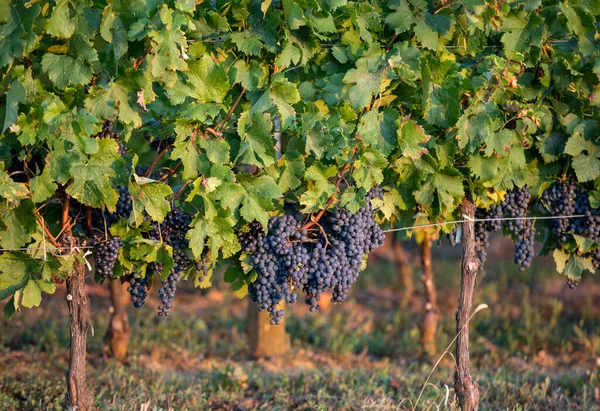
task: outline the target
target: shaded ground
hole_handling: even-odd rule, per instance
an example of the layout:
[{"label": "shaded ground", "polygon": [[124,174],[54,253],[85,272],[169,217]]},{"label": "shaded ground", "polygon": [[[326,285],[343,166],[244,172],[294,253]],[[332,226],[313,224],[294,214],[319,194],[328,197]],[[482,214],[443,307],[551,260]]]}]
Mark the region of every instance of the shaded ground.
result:
[{"label": "shaded ground", "polygon": [[[292,338],[293,349],[287,358],[253,361],[247,358],[245,328],[247,303],[229,294],[227,286],[218,284],[208,293],[181,289],[171,317],[166,321],[155,320],[156,296],[140,310],[130,309],[134,337],[128,362],[122,365],[104,357],[102,340],[108,317],[107,288],[90,284],[95,335],[89,339],[89,382],[101,410],[160,410],[349,409],[389,410],[413,408],[423,388],[417,409],[454,409],[453,388],[453,357],[447,354],[425,384],[436,360],[421,359],[418,341],[418,321],[422,306],[420,294],[404,300],[393,264],[378,261],[363,273],[349,300],[344,304],[325,307],[323,311],[312,315],[300,303],[287,313],[287,329]],[[475,316],[472,323],[473,361],[482,396],[482,409],[537,409],[541,410],[600,409],[600,287],[594,277],[586,278],[578,289],[571,292],[549,263],[541,258],[529,272],[518,273],[510,261],[493,264],[489,261],[504,261],[505,246],[490,250],[487,273],[480,279],[476,302],[490,305]],[[67,309],[63,289],[45,300],[43,307],[19,313],[10,323],[0,319],[0,410],[63,409],[68,351]],[[441,319],[437,350],[441,354],[454,337],[454,314],[459,283],[457,250],[434,249],[436,279],[440,292]]]}]

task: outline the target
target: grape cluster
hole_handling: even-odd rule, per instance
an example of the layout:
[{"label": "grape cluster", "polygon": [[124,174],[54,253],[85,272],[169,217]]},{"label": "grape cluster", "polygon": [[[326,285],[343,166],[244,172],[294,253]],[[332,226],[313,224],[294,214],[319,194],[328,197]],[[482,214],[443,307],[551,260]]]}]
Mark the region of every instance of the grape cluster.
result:
[{"label": "grape cluster", "polygon": [[161,303],[158,307],[158,316],[163,316],[168,317],[170,314],[169,310],[172,308],[176,290],[177,288],[176,286],[181,279],[182,274],[181,270],[172,270],[166,280],[162,282],[162,286],[159,290],[159,296]]},{"label": "grape cluster", "polygon": [[[486,249],[489,245],[489,233],[500,231],[504,226],[515,242],[515,263],[518,264],[521,271],[530,265],[534,254],[534,245],[535,235],[531,221],[522,219],[527,215],[528,210],[531,199],[531,195],[528,189],[525,187],[512,190],[508,192],[503,202],[499,204],[493,205],[488,208],[476,208],[475,220],[490,220],[488,221],[475,221],[475,252],[482,265],[486,262],[487,255]],[[452,232],[447,235],[452,245],[456,244],[456,227]],[[501,221],[503,217],[514,218],[514,220]]]},{"label": "grape cluster", "polygon": [[96,261],[96,271],[101,277],[106,278],[112,277],[115,264],[118,258],[119,252],[123,244],[120,237],[115,236],[108,239],[108,241],[96,241],[96,253],[95,257]]},{"label": "grape cluster", "polygon": [[253,223],[249,232],[240,234],[239,238],[243,251],[252,255],[251,262],[257,273],[257,280],[248,287],[251,299],[257,303],[260,311],[268,310],[272,324],[279,324],[284,312],[276,306],[283,301],[291,305],[297,301],[296,290],[302,290],[306,296],[305,302],[310,306],[310,311],[318,310],[322,292],[332,290],[332,302],[342,302],[347,298],[350,288],[356,280],[363,264],[363,256],[383,244],[385,237],[383,232],[375,221],[375,211],[369,201],[375,198],[382,198],[383,193],[378,186],[366,195],[367,205],[354,214],[343,209],[325,213],[318,223],[320,227],[313,226],[304,230],[301,217],[293,213],[270,218],[266,234],[259,224]]},{"label": "grape cluster", "polygon": [[491,220],[489,221],[475,221],[475,248],[476,256],[480,261],[482,267],[487,258],[486,248],[489,247],[489,233],[498,231],[502,228],[502,223],[499,219],[503,217],[503,208],[501,204],[496,204],[487,209],[483,208],[476,208],[475,220]]},{"label": "grape cluster", "polygon": [[517,188],[508,192],[502,204],[503,212],[505,216],[516,219],[505,221],[504,225],[512,237],[515,243],[515,262],[521,271],[530,266],[534,255],[534,246],[535,234],[532,221],[521,219],[526,217],[531,199],[531,194],[526,187]]},{"label": "grape cluster", "polygon": [[128,190],[127,186],[118,186],[119,196],[117,203],[115,212],[110,212],[105,214],[106,221],[109,226],[117,222],[122,218],[128,219],[131,213],[133,208],[132,197]]},{"label": "grape cluster", "polygon": [[155,227],[151,235],[155,239],[161,239],[173,248],[173,253],[174,265],[171,270],[167,279],[163,282],[162,286],[159,290],[159,296],[161,300],[161,304],[158,308],[158,316],[169,316],[169,311],[172,307],[177,285],[186,269],[190,264],[190,260],[186,251],[189,246],[189,240],[185,237],[189,230],[192,219],[191,215],[180,209],[175,209],[168,214],[160,225]]},{"label": "grape cluster", "polygon": [[134,307],[139,308],[145,304],[145,300],[147,296],[147,289],[150,278],[148,277],[144,277],[142,278],[133,278],[130,280],[130,284],[127,289],[130,294],[131,301]]},{"label": "grape cluster", "polygon": [[[582,187],[577,185],[574,178],[571,177],[566,180],[559,180],[543,193],[542,200],[551,215],[559,217],[580,215],[583,217],[569,218],[557,218],[550,221],[550,226],[555,237],[557,246],[561,248],[563,243],[567,242],[572,234],[584,236],[600,244],[600,211],[591,207],[587,191]],[[584,254],[584,257],[591,257],[595,269],[600,268],[600,247],[594,250]]]},{"label": "grape cluster", "polygon": [[570,289],[574,289],[578,287],[579,285],[579,281],[575,280],[568,279],[567,282],[567,284]]},{"label": "grape cluster", "polygon": [[203,283],[205,279],[208,275],[208,257],[205,253],[200,261],[195,261],[194,263],[194,267],[196,271],[198,274],[198,281]]}]

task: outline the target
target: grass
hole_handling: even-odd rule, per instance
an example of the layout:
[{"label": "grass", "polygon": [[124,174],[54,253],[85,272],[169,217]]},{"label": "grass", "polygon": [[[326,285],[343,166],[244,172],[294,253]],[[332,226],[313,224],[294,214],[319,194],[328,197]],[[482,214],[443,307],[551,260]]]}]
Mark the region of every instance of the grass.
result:
[{"label": "grass", "polygon": [[[310,314],[300,304],[285,314],[293,348],[285,358],[250,361],[246,341],[246,302],[231,296],[226,286],[216,285],[215,290],[202,294],[182,288],[169,321],[156,321],[153,300],[140,310],[131,310],[132,338],[128,360],[124,365],[104,357],[103,341],[108,315],[106,288],[91,285],[94,336],[89,337],[88,381],[100,410],[289,410],[353,410],[357,409],[384,410],[411,409],[437,358],[427,359],[420,356],[418,321],[423,305],[419,294],[404,300],[393,265],[379,262],[366,269],[348,302],[325,308],[322,313]],[[509,263],[491,264],[478,285],[475,304],[486,303],[491,307],[474,316],[471,326],[473,371],[482,393],[481,409],[537,410],[600,409],[600,308],[600,287],[589,277],[578,290],[570,291],[543,260],[524,276]],[[10,322],[0,320],[0,410],[63,410],[69,338],[64,290],[44,301],[43,307],[21,312]],[[459,283],[459,263],[450,250],[434,250],[441,316],[437,340],[438,352],[442,352],[455,335],[454,314]],[[453,387],[453,356],[447,355],[433,374],[417,409],[456,409]]]}]

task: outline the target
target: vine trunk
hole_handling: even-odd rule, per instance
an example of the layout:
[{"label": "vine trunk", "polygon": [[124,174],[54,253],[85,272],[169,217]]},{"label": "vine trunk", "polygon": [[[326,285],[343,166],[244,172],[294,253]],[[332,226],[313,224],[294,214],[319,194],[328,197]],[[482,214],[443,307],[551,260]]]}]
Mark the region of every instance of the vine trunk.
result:
[{"label": "vine trunk", "polygon": [[89,299],[85,287],[85,265],[76,264],[71,276],[66,280],[67,294],[67,298],[70,320],[70,355],[69,368],[67,373],[68,395],[68,410],[84,411],[95,410],[93,398],[87,387],[86,380],[86,349],[87,335],[90,322]]},{"label": "vine trunk", "polygon": [[457,331],[458,336],[456,350],[455,390],[462,411],[472,411],[477,410],[480,396],[478,385],[471,375],[470,370],[469,341],[469,331],[468,324],[471,314],[473,297],[477,273],[480,265],[475,253],[475,232],[474,228],[475,204],[470,199],[465,199],[461,205],[461,212],[466,221],[462,223],[462,241],[463,247],[461,277],[461,286],[458,306],[456,315]]}]

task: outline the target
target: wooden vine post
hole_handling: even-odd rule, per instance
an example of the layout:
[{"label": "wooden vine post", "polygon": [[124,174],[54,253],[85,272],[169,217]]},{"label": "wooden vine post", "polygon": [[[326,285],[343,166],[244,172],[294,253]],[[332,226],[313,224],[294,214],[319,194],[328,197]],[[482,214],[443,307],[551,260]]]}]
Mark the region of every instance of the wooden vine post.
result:
[{"label": "wooden vine post", "polygon": [[[250,356],[254,358],[275,357],[284,355],[289,351],[290,345],[290,339],[285,330],[285,315],[280,321],[280,325],[270,325],[269,311],[258,312],[258,305],[248,298],[248,343]],[[274,122],[276,146],[277,160],[281,157],[282,144],[281,137],[281,122],[279,117],[275,115]],[[283,304],[278,304],[277,309],[283,309]]]},{"label": "wooden vine post", "polygon": [[459,300],[456,316],[457,330],[458,336],[456,350],[455,390],[462,411],[468,411],[477,410],[480,396],[478,385],[471,375],[470,370],[469,341],[469,331],[468,324],[471,314],[473,297],[477,273],[480,265],[475,253],[475,238],[474,221],[469,221],[474,219],[476,206],[471,199],[464,199],[460,208],[463,217],[466,221],[462,223],[462,240],[463,248],[461,274],[461,284]]},{"label": "wooden vine post", "polygon": [[408,303],[414,292],[414,284],[412,271],[406,251],[405,251],[401,241],[394,236],[391,236],[395,262],[397,267],[398,274],[399,274],[403,289],[403,294],[402,298],[404,303]]},{"label": "wooden vine post", "polygon": [[119,361],[123,361],[126,357],[131,335],[131,331],[127,312],[127,308],[129,301],[129,295],[127,291],[128,283],[122,283],[118,280],[114,280],[109,283],[109,287],[111,300],[111,316],[106,334],[106,341],[108,348],[108,354]]},{"label": "wooden vine post", "polygon": [[435,338],[439,317],[439,313],[437,305],[437,292],[433,278],[432,257],[432,238],[430,234],[426,234],[420,245],[421,249],[421,257],[422,279],[424,285],[425,295],[425,312],[420,325],[421,347],[425,356],[432,357],[436,351]]},{"label": "wooden vine post", "polygon": [[[95,409],[93,398],[87,386],[86,379],[86,354],[87,338],[90,322],[89,298],[85,286],[85,265],[79,264],[75,264],[72,274],[66,279],[67,301],[69,311],[70,327],[70,351],[69,368],[66,375],[68,388],[68,410],[86,411]],[[74,243],[75,239],[69,236],[71,243],[70,252],[75,253],[77,249]]]}]

